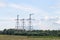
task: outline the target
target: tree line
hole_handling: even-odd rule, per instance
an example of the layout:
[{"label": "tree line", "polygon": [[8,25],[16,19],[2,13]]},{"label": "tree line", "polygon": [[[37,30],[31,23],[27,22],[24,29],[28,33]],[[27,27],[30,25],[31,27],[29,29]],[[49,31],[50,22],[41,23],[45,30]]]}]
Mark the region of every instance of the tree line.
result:
[{"label": "tree line", "polygon": [[0,31],[0,34],[7,35],[15,35],[28,36],[60,36],[60,30],[34,30],[30,31],[26,30],[22,30],[10,29],[5,29],[2,31]]}]

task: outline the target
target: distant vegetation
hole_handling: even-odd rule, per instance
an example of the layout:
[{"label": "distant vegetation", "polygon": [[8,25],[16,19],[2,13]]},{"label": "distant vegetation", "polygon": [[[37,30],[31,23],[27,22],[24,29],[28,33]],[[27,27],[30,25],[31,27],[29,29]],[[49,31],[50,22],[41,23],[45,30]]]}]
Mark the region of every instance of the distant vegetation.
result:
[{"label": "distant vegetation", "polygon": [[0,31],[0,34],[7,35],[14,35],[27,36],[60,36],[60,30],[34,30],[30,31],[22,30],[10,29],[5,29],[2,31]]}]

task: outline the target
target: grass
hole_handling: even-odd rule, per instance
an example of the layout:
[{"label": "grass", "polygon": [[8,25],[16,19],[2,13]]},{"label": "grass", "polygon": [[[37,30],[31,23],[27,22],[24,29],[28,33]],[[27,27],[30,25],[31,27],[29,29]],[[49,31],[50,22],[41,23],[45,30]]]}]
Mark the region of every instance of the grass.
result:
[{"label": "grass", "polygon": [[46,36],[22,36],[10,35],[0,35],[0,40],[60,40],[60,37],[56,37]]}]

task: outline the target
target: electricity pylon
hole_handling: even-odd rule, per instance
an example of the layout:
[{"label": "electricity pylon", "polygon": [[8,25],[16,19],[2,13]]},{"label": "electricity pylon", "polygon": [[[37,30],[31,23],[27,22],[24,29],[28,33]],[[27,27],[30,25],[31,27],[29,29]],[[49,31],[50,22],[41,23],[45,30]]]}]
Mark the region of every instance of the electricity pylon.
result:
[{"label": "electricity pylon", "polygon": [[32,21],[31,23],[32,18],[30,17],[34,14],[29,14],[29,31],[33,30],[32,29]]},{"label": "electricity pylon", "polygon": [[23,22],[22,23],[23,30],[26,30],[24,29],[25,25],[25,19],[19,19]]},{"label": "electricity pylon", "polygon": [[16,28],[18,31],[19,25],[19,15],[17,15],[16,24]]}]

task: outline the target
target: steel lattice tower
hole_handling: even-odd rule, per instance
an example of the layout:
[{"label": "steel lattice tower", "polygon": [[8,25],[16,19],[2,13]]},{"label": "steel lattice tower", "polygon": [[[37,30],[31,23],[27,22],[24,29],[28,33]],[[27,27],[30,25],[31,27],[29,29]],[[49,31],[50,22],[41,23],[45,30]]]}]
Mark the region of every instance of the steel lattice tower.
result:
[{"label": "steel lattice tower", "polygon": [[30,17],[34,14],[29,14],[29,31],[33,30],[32,29],[32,23],[31,25],[32,21],[31,23],[32,18]]},{"label": "steel lattice tower", "polygon": [[19,25],[19,15],[17,15],[16,24],[16,28],[18,31]]},{"label": "steel lattice tower", "polygon": [[25,19],[20,19],[22,22],[22,27],[24,31],[25,23]]}]

